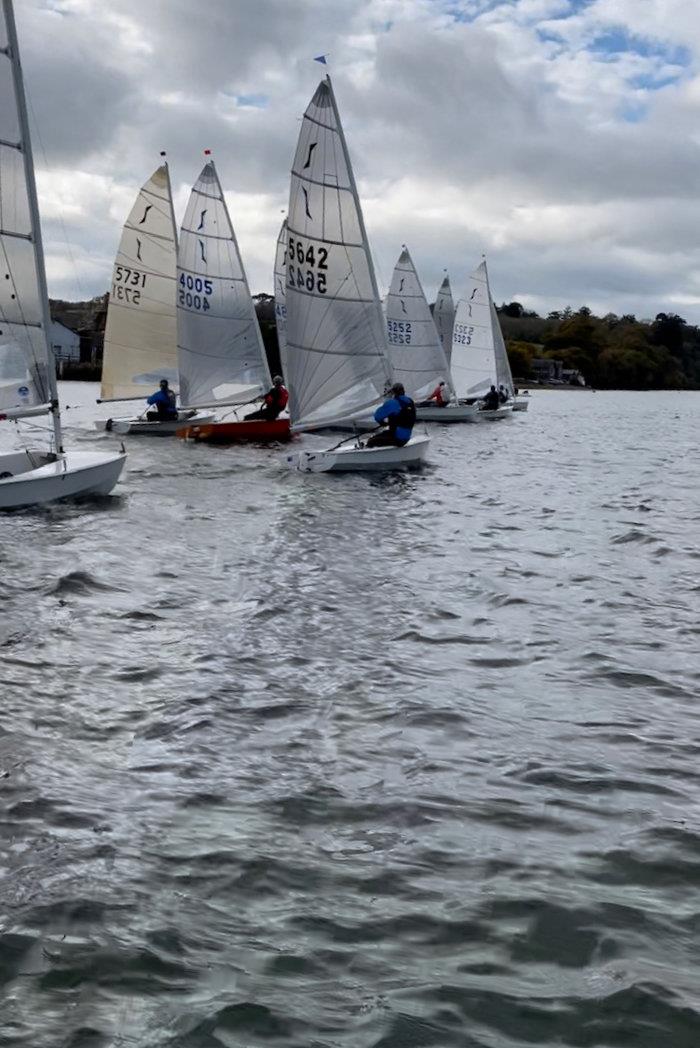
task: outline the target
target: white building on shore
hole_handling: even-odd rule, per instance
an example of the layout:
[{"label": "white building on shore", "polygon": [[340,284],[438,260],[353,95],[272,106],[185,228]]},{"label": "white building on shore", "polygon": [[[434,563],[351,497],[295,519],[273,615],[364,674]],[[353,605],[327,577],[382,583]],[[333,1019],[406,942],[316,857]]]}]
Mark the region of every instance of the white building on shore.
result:
[{"label": "white building on shore", "polygon": [[59,365],[68,362],[80,363],[80,336],[75,332],[58,321],[52,319],[51,326],[51,343],[56,360]]}]

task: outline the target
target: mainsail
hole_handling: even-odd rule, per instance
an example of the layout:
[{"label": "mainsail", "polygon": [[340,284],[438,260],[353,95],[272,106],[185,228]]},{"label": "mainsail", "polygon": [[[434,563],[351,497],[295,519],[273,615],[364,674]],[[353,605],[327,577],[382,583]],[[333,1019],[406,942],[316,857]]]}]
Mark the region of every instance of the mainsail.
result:
[{"label": "mainsail", "polygon": [[454,322],[451,363],[452,377],[459,398],[479,396],[487,392],[492,384],[497,384],[497,372],[492,307],[486,262],[482,262],[467,281],[466,296],[458,302]]},{"label": "mainsail", "polygon": [[446,274],[438,291],[433,312],[433,318],[449,365],[451,358],[453,331],[455,315],[455,310],[449,278]]},{"label": "mainsail", "polygon": [[214,162],[208,160],[192,190],[181,230],[178,254],[177,286],[178,347],[180,379],[180,399],[183,406],[249,402],[270,385],[270,376],[259,326],[230,217]]},{"label": "mainsail", "polygon": [[405,245],[395,267],[385,307],[389,353],[394,379],[402,382],[408,394],[418,400],[430,395],[439,380],[449,381],[450,377],[446,358],[418,276],[408,250]]},{"label": "mainsail", "polygon": [[167,164],[162,164],[141,189],[123,230],[114,266],[105,333],[101,399],[129,398],[150,393],[162,377],[177,384],[176,295],[176,258],[177,246],[171,190]]},{"label": "mainsail", "polygon": [[287,244],[287,220],[285,219],[282,224],[277,242],[276,249],[274,272],[274,288],[275,316],[278,345],[281,359],[284,355],[286,343],[286,290],[287,270],[286,266]]},{"label": "mainsail", "polygon": [[43,301],[45,288],[38,222],[33,222],[29,183],[25,155],[30,146],[27,136],[23,134],[20,107],[25,101],[20,97],[19,56],[13,56],[18,68],[14,72],[9,27],[12,11],[9,3],[4,3],[0,12],[0,409],[18,413],[37,405],[48,404],[52,397],[48,366],[49,352],[45,327],[48,317],[48,308]]},{"label": "mainsail", "polygon": [[321,81],[304,115],[292,170],[289,208],[286,300],[287,324],[283,362],[285,378],[290,391],[290,413],[296,429],[329,424],[367,410],[378,401],[391,378],[383,315],[359,200],[330,78]]}]

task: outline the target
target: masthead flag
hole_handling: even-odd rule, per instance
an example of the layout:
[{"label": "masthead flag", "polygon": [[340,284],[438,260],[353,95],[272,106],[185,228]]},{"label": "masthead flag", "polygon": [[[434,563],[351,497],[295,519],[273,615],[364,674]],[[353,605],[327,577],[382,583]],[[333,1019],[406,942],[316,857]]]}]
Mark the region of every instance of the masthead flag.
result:
[{"label": "masthead flag", "polygon": [[314,60],[324,65],[328,65],[326,60],[327,56],[325,55],[322,55],[314,57]]}]

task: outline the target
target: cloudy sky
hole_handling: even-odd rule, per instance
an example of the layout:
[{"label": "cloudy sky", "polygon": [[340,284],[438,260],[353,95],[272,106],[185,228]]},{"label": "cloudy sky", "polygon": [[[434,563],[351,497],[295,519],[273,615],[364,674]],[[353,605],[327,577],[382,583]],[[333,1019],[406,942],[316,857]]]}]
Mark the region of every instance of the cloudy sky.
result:
[{"label": "cloudy sky", "polygon": [[206,147],[213,149],[253,291],[270,291],[275,239],[288,196],[288,174],[302,113],[323,71],[312,57],[327,52],[382,288],[386,289],[403,241],[409,245],[430,300],[446,267],[457,290],[485,251],[497,301],[516,299],[542,313],[568,304],[647,317],[668,309],[700,323],[700,6],[693,0],[119,0],[14,0],[37,141],[35,147],[51,295],[82,299],[107,290],[120,230],[138,188],[167,148],[179,220]]}]

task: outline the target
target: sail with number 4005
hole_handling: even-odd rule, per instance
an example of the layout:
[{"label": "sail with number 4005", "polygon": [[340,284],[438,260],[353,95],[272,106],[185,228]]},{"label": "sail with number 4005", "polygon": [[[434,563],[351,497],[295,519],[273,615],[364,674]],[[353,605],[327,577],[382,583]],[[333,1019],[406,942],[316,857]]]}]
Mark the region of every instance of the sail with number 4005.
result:
[{"label": "sail with number 4005", "polygon": [[259,325],[228,209],[213,160],[208,160],[192,190],[181,230],[178,257],[177,317],[180,384],[180,399],[183,406],[212,406],[249,402],[269,387],[270,377]]},{"label": "sail with number 4005", "polygon": [[283,354],[284,373],[290,393],[290,414],[295,429],[308,429],[331,424],[365,412],[378,402],[391,379],[382,309],[358,196],[330,78],[321,81],[304,115],[291,175],[286,271],[286,341]]}]

